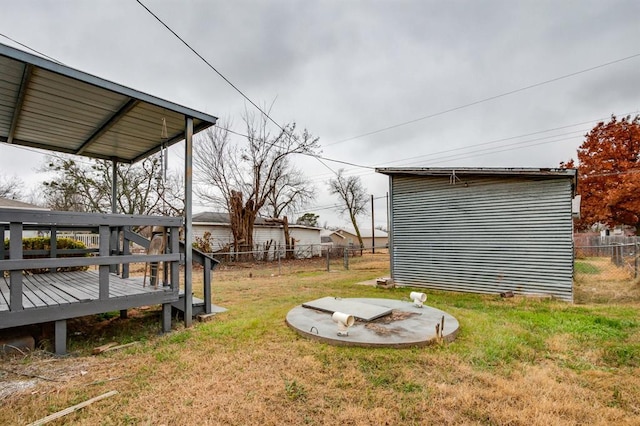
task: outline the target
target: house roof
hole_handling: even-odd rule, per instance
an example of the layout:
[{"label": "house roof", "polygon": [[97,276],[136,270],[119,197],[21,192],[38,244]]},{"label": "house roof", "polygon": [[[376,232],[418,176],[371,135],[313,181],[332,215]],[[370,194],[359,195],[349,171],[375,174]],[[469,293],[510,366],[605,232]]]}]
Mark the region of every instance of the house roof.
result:
[{"label": "house roof", "polygon": [[449,177],[453,184],[457,178],[461,176],[479,176],[502,177],[527,177],[539,179],[571,179],[572,183],[572,195],[575,195],[577,184],[577,169],[537,168],[468,168],[464,167],[458,168],[376,168],[376,172],[388,175],[392,177],[401,175],[414,176]]},{"label": "house roof", "polygon": [[29,203],[23,202],[17,200],[5,198],[0,197],[0,209],[5,208],[17,209],[44,210],[49,210]]},{"label": "house roof", "polygon": [[399,168],[375,168],[376,172],[392,176],[397,175],[443,176],[470,175],[509,176],[529,176],[553,178],[571,178],[575,180],[577,176],[577,169],[535,168],[468,168],[464,167],[458,168],[415,168],[401,167]]},{"label": "house roof", "polygon": [[[342,238],[344,238],[343,234],[347,234],[351,235],[356,236],[356,230],[351,228],[339,228],[334,231],[330,231],[327,233],[320,235],[325,235],[329,236],[334,234]],[[373,235],[377,238],[388,238],[389,234],[379,229],[374,229],[374,233]],[[360,236],[363,238],[371,238],[371,229],[362,228],[360,231]]]},{"label": "house roof", "polygon": [[[192,215],[192,223],[200,225],[208,224],[215,225],[230,225],[229,213],[221,212],[203,212]],[[257,217],[254,223],[255,226],[270,227],[280,227],[281,223],[269,218]],[[289,223],[289,228],[321,229],[304,225],[293,224]]]},{"label": "house roof", "polygon": [[323,228],[320,232],[321,237],[329,237],[334,234],[339,237],[344,239],[345,238],[344,236],[339,234],[336,230],[324,229]]},{"label": "house roof", "polygon": [[[357,235],[355,229],[347,228],[341,228],[335,231],[338,235],[342,232],[355,236]],[[360,228],[360,233],[362,238],[372,238],[372,229]],[[374,237],[384,238],[388,238],[388,233],[379,229],[375,229]]]},{"label": "house roof", "polygon": [[135,162],[159,151],[163,145],[171,145],[185,139],[186,118],[192,118],[194,133],[216,124],[216,117],[167,101],[5,45],[0,43],[0,142],[127,163]]}]

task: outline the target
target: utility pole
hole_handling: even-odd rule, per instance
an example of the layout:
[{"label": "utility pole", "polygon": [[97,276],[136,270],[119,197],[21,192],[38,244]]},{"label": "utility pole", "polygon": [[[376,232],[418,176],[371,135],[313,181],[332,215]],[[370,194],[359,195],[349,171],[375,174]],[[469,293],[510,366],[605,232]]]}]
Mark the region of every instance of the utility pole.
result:
[{"label": "utility pole", "polygon": [[372,253],[375,254],[375,229],[374,224],[375,226],[374,213],[374,198],[372,193],[371,196],[371,210],[372,222],[371,226],[372,234]]},{"label": "utility pole", "polygon": [[387,218],[387,234],[389,237],[390,229],[390,217],[391,215],[389,207],[389,194],[390,193],[386,192],[386,200]]}]

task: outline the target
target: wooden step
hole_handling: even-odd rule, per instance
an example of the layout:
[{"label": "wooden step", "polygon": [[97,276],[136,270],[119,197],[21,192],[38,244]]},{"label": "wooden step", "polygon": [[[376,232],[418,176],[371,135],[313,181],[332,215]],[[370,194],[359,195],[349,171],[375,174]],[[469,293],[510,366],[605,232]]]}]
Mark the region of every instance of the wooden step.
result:
[{"label": "wooden step", "polygon": [[[193,296],[192,299],[192,316],[195,317],[205,313],[205,301],[197,297]],[[184,291],[180,291],[178,301],[172,303],[172,307],[178,311],[184,313]],[[227,309],[216,305],[212,305],[212,313],[219,313],[227,311]]]}]

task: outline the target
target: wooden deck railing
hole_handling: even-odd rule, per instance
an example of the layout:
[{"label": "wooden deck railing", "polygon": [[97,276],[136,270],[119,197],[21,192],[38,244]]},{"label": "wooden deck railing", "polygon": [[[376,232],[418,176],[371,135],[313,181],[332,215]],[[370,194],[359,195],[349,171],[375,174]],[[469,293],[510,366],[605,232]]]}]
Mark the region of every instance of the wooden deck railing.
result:
[{"label": "wooden deck railing", "polygon": [[[204,313],[208,314],[212,313],[212,272],[220,262],[216,259],[192,247],[192,262],[203,266],[203,283]],[[133,232],[129,229],[125,229],[123,236],[123,245],[122,250],[126,250],[127,242],[132,242],[146,249],[149,248],[150,240],[137,233]],[[123,277],[129,277],[128,265],[123,265]],[[184,254],[185,250],[184,241],[179,243],[179,252]]]},{"label": "wooden deck railing", "polygon": [[[183,219],[157,216],[120,215],[9,209],[1,209],[0,214],[0,235],[4,241],[5,231],[9,232],[9,251],[5,250],[4,244],[0,244],[0,278],[6,270],[10,276],[10,296],[8,302],[11,311],[23,309],[23,270],[48,269],[54,272],[59,268],[96,266],[99,270],[99,289],[100,299],[109,298],[109,273],[116,273],[125,278],[129,278],[129,263],[164,263],[162,284],[177,295],[180,291],[179,276],[179,265],[184,262],[185,246],[178,238]],[[149,245],[149,240],[131,230],[137,228],[163,226],[167,231],[166,253],[158,255],[131,254],[131,242],[146,249]],[[90,232],[100,235],[98,248],[76,249],[61,249],[57,247],[57,235],[70,232]],[[211,272],[219,262],[193,248],[193,262],[203,265],[203,284],[205,313],[212,313],[211,292]],[[23,251],[22,239],[26,230],[51,237],[50,249]],[[67,255],[82,255],[89,253],[90,257],[60,257]]]}]

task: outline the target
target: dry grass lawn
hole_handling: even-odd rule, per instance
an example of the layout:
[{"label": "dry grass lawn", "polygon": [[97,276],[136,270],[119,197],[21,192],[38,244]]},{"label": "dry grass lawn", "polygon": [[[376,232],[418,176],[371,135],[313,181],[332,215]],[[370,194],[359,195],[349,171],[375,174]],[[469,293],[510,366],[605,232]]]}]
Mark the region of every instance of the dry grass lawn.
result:
[{"label": "dry grass lawn", "polygon": [[[327,273],[322,262],[288,263],[268,269],[260,266],[226,268],[215,273],[214,302],[230,310],[186,330],[177,320],[172,334],[159,335],[159,309],[133,311],[129,319],[121,320],[114,314],[74,321],[69,326],[71,357],[55,358],[42,351],[15,358],[4,358],[0,375],[0,424],[25,424],[114,389],[120,393],[58,420],[56,424],[101,425],[338,425],[510,424],[515,425],[640,424],[640,288],[630,280],[615,284],[599,280],[594,272],[577,278],[575,305],[557,301],[437,292],[429,292],[429,304],[453,314],[460,321],[461,331],[455,343],[412,349],[375,349],[334,347],[301,338],[283,323],[287,311],[300,303],[323,296],[407,298],[407,289],[385,290],[357,283],[388,274],[388,256],[377,254],[354,259],[348,272],[335,263]],[[93,357],[90,349],[113,340],[122,343],[141,341],[139,345]]]}]

